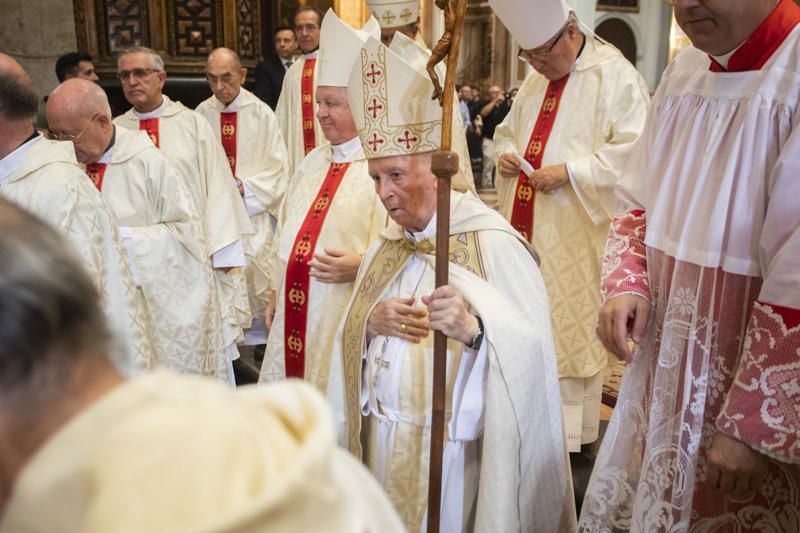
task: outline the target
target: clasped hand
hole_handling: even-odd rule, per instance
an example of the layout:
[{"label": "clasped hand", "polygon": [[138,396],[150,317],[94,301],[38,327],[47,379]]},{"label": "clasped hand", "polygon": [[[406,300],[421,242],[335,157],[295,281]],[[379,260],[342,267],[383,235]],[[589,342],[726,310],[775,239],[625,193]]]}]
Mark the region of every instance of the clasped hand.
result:
[{"label": "clasped hand", "polygon": [[431,296],[422,296],[422,302],[425,306],[414,306],[414,298],[390,298],[376,305],[367,321],[367,336],[370,340],[378,335],[393,336],[414,343],[418,343],[429,334],[431,329],[440,331],[446,336],[464,343],[470,342],[478,332],[478,321],[468,310],[462,295],[452,287],[446,285],[435,289]]},{"label": "clasped hand", "polygon": [[310,268],[310,275],[318,281],[325,283],[346,283],[355,281],[362,257],[357,254],[349,254],[340,250],[327,248],[321,253],[315,253],[313,257],[308,264]]}]

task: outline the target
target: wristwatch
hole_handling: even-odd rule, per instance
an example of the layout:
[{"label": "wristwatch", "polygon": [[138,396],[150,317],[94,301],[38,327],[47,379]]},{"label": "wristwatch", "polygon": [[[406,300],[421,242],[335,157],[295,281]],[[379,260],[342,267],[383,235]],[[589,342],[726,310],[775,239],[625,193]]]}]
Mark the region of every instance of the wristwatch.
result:
[{"label": "wristwatch", "polygon": [[482,343],[484,336],[484,328],[483,323],[480,317],[476,316],[478,323],[478,330],[469,343],[465,344],[466,347],[472,350],[478,350]]}]

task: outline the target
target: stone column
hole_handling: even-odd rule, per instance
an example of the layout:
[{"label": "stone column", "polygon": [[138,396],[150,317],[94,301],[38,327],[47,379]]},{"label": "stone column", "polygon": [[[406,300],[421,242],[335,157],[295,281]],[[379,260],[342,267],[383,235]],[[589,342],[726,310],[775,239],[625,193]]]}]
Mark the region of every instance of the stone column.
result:
[{"label": "stone column", "polygon": [[0,43],[3,43],[3,51],[16,59],[29,74],[37,91],[42,95],[49,93],[58,83],[54,69],[56,59],[63,54],[76,51],[76,36],[72,0],[0,0]]}]

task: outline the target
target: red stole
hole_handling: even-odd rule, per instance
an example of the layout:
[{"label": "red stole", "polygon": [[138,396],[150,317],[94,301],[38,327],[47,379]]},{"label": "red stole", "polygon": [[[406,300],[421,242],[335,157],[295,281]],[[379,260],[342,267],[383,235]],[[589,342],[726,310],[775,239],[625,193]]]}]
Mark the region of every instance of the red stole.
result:
[{"label": "red stole", "polygon": [[237,112],[222,112],[220,115],[220,120],[221,142],[232,172],[235,178],[236,173],[237,139]]},{"label": "red stole", "polygon": [[139,129],[147,132],[151,140],[156,147],[160,147],[159,126],[159,118],[157,117],[147,119],[140,119],[139,124]]},{"label": "red stole", "polygon": [[[543,102],[524,155],[525,160],[536,170],[541,167],[544,152],[555,122],[561,98],[569,76],[568,75],[559,80],[550,82],[547,88]],[[510,224],[529,242],[532,242],[535,195],[535,190],[530,179],[524,172],[520,171],[516,188]]]},{"label": "red stole", "polygon": [[314,69],[317,58],[310,58],[304,60],[301,82],[301,94],[302,124],[304,151],[305,155],[315,148],[315,138],[314,123],[315,119],[314,102]]},{"label": "red stole", "polygon": [[317,241],[335,194],[350,163],[331,163],[326,177],[297,234],[287,266],[285,286],[285,323],[284,342],[286,377],[304,378],[306,333],[309,298],[310,269],[307,264],[313,256]]},{"label": "red stole", "polygon": [[[800,21],[800,9],[794,0],[781,0],[776,7],[745,42],[733,53],[728,62],[727,72],[759,71],[780,46]],[[726,72],[725,68],[711,58],[710,71],[715,72]]]},{"label": "red stole", "polygon": [[86,166],[85,171],[99,191],[102,191],[103,180],[107,165],[106,163],[91,163]]}]

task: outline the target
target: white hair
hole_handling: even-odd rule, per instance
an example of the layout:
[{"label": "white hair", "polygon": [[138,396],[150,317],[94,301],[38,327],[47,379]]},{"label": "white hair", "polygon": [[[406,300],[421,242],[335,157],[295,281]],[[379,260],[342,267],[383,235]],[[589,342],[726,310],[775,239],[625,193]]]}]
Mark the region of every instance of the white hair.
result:
[{"label": "white hair", "polygon": [[162,71],[165,69],[164,59],[154,50],[147,47],[138,46],[126,49],[121,52],[118,57],[117,62],[118,66],[122,58],[127,55],[135,53],[143,53],[150,56],[152,67],[157,70]]}]

